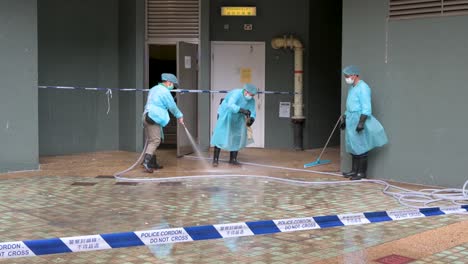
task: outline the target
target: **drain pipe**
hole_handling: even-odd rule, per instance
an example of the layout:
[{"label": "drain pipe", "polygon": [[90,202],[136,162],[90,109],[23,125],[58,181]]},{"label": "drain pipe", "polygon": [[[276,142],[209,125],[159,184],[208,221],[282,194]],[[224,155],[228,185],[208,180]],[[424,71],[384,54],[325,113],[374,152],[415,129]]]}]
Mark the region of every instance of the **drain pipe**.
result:
[{"label": "drain pipe", "polygon": [[303,49],[303,45],[300,40],[296,39],[291,34],[288,38],[285,34],[282,38],[276,38],[272,39],[271,44],[273,49],[278,49],[282,48],[294,50],[294,92],[295,92],[293,108],[294,108],[294,116],[292,117],[292,121],[294,128],[294,150],[303,150],[303,127],[305,120],[303,113]]}]

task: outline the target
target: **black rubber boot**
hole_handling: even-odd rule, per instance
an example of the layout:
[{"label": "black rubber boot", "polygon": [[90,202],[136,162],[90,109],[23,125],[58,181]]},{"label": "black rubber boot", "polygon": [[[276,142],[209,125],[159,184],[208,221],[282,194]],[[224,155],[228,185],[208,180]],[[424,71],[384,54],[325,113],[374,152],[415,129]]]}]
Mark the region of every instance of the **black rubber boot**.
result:
[{"label": "black rubber boot", "polygon": [[358,167],[357,156],[353,155],[352,156],[352,168],[350,172],[343,172],[343,177],[348,178],[349,178],[356,175],[358,171]]},{"label": "black rubber boot", "polygon": [[150,167],[153,169],[161,169],[164,167],[162,166],[161,165],[157,163],[157,159],[156,155],[153,155],[150,161]]},{"label": "black rubber boot", "polygon": [[363,155],[358,158],[358,173],[354,176],[351,177],[351,180],[360,180],[367,177],[368,158],[368,155]]},{"label": "black rubber boot", "polygon": [[230,158],[229,163],[233,165],[241,165],[237,160],[238,151],[231,151],[230,154]]},{"label": "black rubber boot", "polygon": [[144,167],[146,172],[149,173],[153,173],[153,168],[152,168],[150,163],[153,156],[154,155],[149,154],[145,154],[143,164]]},{"label": "black rubber boot", "polygon": [[213,167],[217,167],[219,163],[219,157],[221,149],[215,146],[214,148],[213,163]]}]

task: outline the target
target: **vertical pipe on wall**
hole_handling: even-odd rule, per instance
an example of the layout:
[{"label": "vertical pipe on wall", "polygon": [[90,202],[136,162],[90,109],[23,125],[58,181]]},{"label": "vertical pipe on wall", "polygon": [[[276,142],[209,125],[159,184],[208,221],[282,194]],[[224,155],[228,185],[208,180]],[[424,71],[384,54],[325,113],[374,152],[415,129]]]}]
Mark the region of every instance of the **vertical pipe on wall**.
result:
[{"label": "vertical pipe on wall", "polygon": [[305,118],[303,114],[303,50],[303,46],[300,40],[296,39],[291,34],[288,39],[286,35],[281,38],[276,38],[272,39],[271,44],[274,49],[278,49],[282,48],[294,50],[294,90],[295,94],[294,99],[294,114],[292,120],[294,127],[294,149],[299,150],[303,150],[303,125],[305,121]]}]

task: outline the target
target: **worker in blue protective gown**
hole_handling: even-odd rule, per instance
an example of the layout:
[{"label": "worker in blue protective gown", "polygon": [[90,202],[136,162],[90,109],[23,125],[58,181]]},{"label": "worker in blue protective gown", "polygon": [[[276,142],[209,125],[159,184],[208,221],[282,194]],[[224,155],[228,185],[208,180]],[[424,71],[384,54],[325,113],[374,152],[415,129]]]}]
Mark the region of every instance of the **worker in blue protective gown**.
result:
[{"label": "worker in blue protective gown", "polygon": [[161,77],[162,82],[150,89],[147,101],[143,115],[143,121],[148,144],[146,150],[143,162],[144,167],[146,172],[152,173],[154,169],[162,169],[163,167],[157,163],[157,160],[155,151],[159,146],[163,137],[163,133],[162,128],[168,124],[170,120],[168,110],[178,119],[179,123],[184,124],[182,112],[178,108],[170,91],[176,86],[178,85],[178,80],[173,74],[163,73]]},{"label": "worker in blue protective gown", "polygon": [[218,166],[219,155],[221,149],[230,151],[230,158],[229,163],[235,165],[241,164],[237,160],[238,151],[247,145],[247,127],[250,127],[254,122],[256,117],[255,102],[254,96],[257,94],[257,88],[251,84],[245,84],[242,89],[236,89],[229,92],[222,102],[218,110],[218,119],[211,140],[211,144],[214,145],[214,149],[213,166]]},{"label": "worker in blue protective gown", "polygon": [[378,120],[372,115],[371,96],[371,89],[364,81],[360,79],[360,71],[358,67],[351,65],[344,68],[343,73],[347,84],[350,84],[346,104],[346,111],[341,122],[341,129],[345,130],[346,151],[352,155],[352,168],[350,172],[343,173],[343,176],[352,180],[358,180],[366,177],[368,161],[368,155],[369,151],[376,147],[380,147],[384,145],[388,142],[386,134],[384,129]]}]

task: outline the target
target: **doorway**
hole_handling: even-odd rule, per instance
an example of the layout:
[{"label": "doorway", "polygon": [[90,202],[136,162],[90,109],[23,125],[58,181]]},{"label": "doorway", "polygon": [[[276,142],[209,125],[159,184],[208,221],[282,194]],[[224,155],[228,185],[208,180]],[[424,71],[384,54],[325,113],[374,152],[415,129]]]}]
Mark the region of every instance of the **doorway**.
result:
[{"label": "doorway", "polygon": [[[150,89],[157,85],[161,82],[161,73],[171,73],[175,75],[177,74],[177,50],[176,45],[166,45],[150,44],[148,47],[148,88]],[[171,118],[169,123],[164,129],[164,139],[161,143],[159,148],[166,149],[170,148],[174,150],[177,146],[177,121],[173,115],[169,111],[170,118]],[[175,99],[176,97],[176,93],[173,92],[172,94]],[[145,103],[147,99],[147,94],[145,94]]]},{"label": "doorway", "polygon": [[[148,44],[147,49],[148,54],[147,69],[147,82],[150,89],[161,82],[161,73],[171,73],[177,76],[179,83],[179,89],[190,90],[198,90],[198,45],[180,41],[175,44]],[[164,148],[177,149],[177,156],[180,157],[194,152],[191,142],[186,132],[186,128],[197,142],[198,141],[197,134],[198,128],[197,93],[181,93],[171,92],[178,107],[184,115],[185,127],[181,126],[169,110],[171,120],[164,129],[164,139],[161,143],[160,148]],[[146,94],[145,102],[148,99]]]}]

